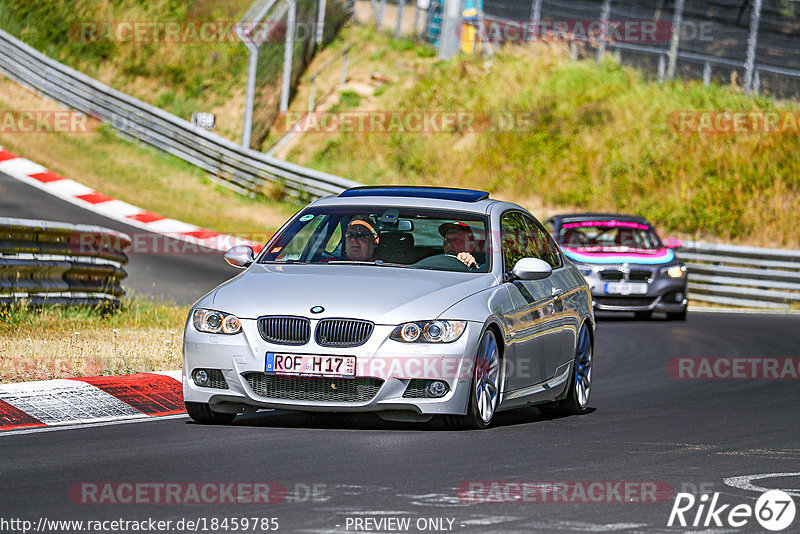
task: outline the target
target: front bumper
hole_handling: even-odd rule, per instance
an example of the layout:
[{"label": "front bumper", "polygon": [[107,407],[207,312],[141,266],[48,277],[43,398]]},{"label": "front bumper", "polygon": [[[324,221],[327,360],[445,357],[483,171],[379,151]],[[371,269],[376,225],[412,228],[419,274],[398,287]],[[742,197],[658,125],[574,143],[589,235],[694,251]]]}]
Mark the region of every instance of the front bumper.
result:
[{"label": "front bumper", "polygon": [[[475,353],[483,325],[469,322],[463,335],[454,343],[401,343],[388,338],[394,326],[376,325],[367,344],[352,348],[335,348],[318,346],[313,338],[303,346],[272,345],[261,338],[257,328],[257,321],[242,319],[242,333],[231,336],[200,333],[189,323],[184,334],[183,389],[185,402],[208,403],[218,411],[238,412],[262,408],[305,411],[348,412],[404,411],[413,414],[465,414],[468,401]],[[265,372],[267,352],[286,354],[309,354],[325,356],[356,356],[356,373],[354,378],[329,378],[279,375]],[[448,383],[448,392],[441,398],[419,397],[422,380],[440,380]],[[192,371],[199,368],[214,370],[214,376],[225,380],[214,380],[213,387],[200,387],[192,379]]]},{"label": "front bumper", "polygon": [[[601,278],[602,271],[594,271],[584,275],[590,287],[594,309],[600,311],[658,311],[671,313],[685,311],[688,302],[687,291],[687,277],[677,278],[671,278],[665,275],[660,275],[657,270],[653,270],[653,276],[646,280],[629,281],[631,280],[619,281]],[[643,294],[624,294],[607,292],[607,284],[620,283],[624,284],[629,283],[647,284],[647,291]]]}]

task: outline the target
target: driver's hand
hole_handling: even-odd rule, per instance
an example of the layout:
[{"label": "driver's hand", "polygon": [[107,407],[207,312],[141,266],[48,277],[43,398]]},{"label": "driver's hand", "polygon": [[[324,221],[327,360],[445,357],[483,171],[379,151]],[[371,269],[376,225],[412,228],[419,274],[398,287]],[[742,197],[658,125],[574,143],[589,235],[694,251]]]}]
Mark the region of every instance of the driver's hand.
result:
[{"label": "driver's hand", "polygon": [[478,264],[474,257],[468,252],[462,252],[457,255],[458,259],[464,263],[467,267],[472,268],[479,268]]}]

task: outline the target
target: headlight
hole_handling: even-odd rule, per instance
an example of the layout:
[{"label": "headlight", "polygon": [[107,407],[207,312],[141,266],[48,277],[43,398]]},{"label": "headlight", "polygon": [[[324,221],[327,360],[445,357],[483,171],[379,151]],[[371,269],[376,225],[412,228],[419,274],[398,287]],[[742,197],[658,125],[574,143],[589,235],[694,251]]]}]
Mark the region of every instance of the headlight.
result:
[{"label": "headlight", "polygon": [[232,335],[241,332],[241,324],[238,318],[234,315],[212,310],[202,309],[197,309],[192,312],[193,324],[196,330],[207,333]]},{"label": "headlight", "polygon": [[467,321],[440,320],[433,321],[422,321],[405,323],[396,327],[391,334],[390,338],[397,341],[406,342],[433,343],[447,343],[455,341],[462,335],[466,328]]},{"label": "headlight", "polygon": [[673,265],[675,266],[665,267],[661,268],[659,272],[662,274],[666,274],[672,278],[680,278],[685,276],[687,269],[685,265]]},{"label": "headlight", "polygon": [[589,267],[579,266],[578,267],[578,268],[580,272],[583,276],[589,276],[593,273],[593,269]]}]

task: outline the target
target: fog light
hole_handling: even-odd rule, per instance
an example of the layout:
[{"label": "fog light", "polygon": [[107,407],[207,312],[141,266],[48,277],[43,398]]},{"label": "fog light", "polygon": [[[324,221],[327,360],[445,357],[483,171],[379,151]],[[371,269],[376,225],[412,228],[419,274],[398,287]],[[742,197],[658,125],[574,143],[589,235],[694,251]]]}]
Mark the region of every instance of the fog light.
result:
[{"label": "fog light", "polygon": [[426,387],[426,395],[430,397],[436,398],[443,397],[447,393],[449,388],[445,382],[441,381],[431,381]]},{"label": "fog light", "polygon": [[207,386],[209,382],[209,374],[207,370],[203,369],[195,369],[192,375],[194,381],[196,385],[201,386]]}]

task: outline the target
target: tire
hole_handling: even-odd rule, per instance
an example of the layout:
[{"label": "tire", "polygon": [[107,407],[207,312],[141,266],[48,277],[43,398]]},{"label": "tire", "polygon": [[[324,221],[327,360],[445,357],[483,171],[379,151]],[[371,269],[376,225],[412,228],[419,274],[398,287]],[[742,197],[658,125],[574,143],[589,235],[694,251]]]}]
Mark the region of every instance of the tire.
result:
[{"label": "tire", "polygon": [[232,413],[217,412],[213,411],[208,403],[185,402],[186,410],[191,419],[199,423],[208,424],[228,424],[235,418],[236,414]]},{"label": "tire", "polygon": [[542,413],[549,415],[578,415],[586,412],[591,392],[593,357],[593,345],[587,328],[584,324],[579,334],[575,357],[573,363],[573,370],[567,388],[567,394],[564,399],[548,404],[539,407]]},{"label": "tire", "polygon": [[648,311],[638,311],[634,312],[635,318],[635,319],[640,320],[649,320],[652,316],[653,312],[650,310],[646,310]]},{"label": "tire", "polygon": [[666,314],[667,320],[672,321],[686,321],[687,314],[687,310],[685,308],[683,311],[677,312],[671,312]]},{"label": "tire", "polygon": [[478,345],[470,391],[467,414],[463,416],[453,415],[444,417],[449,427],[464,429],[484,429],[489,427],[497,407],[501,382],[500,350],[493,330],[487,329],[482,336]]}]

